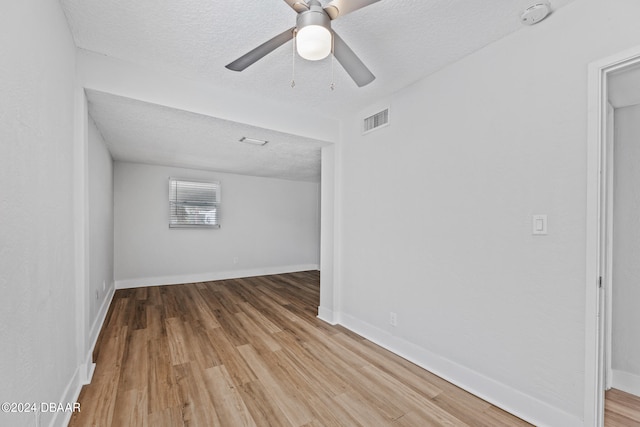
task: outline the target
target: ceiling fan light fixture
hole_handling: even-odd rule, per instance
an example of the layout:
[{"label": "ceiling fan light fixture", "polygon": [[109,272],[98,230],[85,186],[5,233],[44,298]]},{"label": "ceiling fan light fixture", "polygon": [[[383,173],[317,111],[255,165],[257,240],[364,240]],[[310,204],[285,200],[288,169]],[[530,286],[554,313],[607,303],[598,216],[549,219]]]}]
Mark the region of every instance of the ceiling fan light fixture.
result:
[{"label": "ceiling fan light fixture", "polygon": [[317,25],[309,25],[299,30],[296,37],[296,45],[298,54],[304,59],[314,61],[320,60],[326,58],[331,52],[331,32],[324,27]]},{"label": "ceiling fan light fixture", "polygon": [[296,46],[297,52],[302,58],[313,61],[321,60],[327,57],[332,51],[332,34],[329,17],[322,9],[318,10],[311,5],[311,10],[299,14],[297,21]]}]

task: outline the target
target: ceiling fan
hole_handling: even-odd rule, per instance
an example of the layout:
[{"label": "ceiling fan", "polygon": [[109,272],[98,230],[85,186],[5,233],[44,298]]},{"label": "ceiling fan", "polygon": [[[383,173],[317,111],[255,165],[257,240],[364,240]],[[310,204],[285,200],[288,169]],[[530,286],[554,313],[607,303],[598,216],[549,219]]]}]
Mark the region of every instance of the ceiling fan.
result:
[{"label": "ceiling fan", "polygon": [[299,55],[305,59],[312,60],[325,59],[331,52],[338,61],[360,88],[374,81],[375,77],[371,72],[335,31],[331,30],[331,21],[354,11],[375,3],[381,0],[333,0],[323,7],[319,0],[284,0],[297,14],[296,26],[284,31],[227,65],[226,68],[235,71],[242,71],[265,56],[295,37],[296,47]]}]

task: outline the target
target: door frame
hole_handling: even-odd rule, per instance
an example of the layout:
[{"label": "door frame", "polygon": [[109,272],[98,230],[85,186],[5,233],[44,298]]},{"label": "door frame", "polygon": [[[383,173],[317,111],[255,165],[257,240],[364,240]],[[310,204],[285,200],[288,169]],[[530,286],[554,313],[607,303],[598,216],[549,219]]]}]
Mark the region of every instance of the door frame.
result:
[{"label": "door frame", "polygon": [[614,160],[615,150],[614,118],[615,111],[613,106],[607,101],[606,122],[605,157],[604,161],[606,173],[603,177],[606,187],[605,194],[603,194],[604,214],[602,227],[604,231],[603,250],[604,264],[602,297],[604,300],[601,308],[604,315],[602,332],[603,352],[604,358],[602,362],[604,367],[602,388],[606,391],[612,387],[612,345],[613,323],[613,301],[612,297],[613,281],[613,246],[614,238],[613,234],[614,196],[614,172],[615,164]]},{"label": "door frame", "polygon": [[604,396],[606,367],[605,362],[605,325],[603,289],[610,287],[610,283],[604,283],[601,288],[600,280],[610,281],[607,266],[608,259],[606,241],[607,237],[608,184],[610,172],[607,158],[608,148],[607,139],[610,126],[607,122],[608,92],[607,82],[609,74],[640,63],[640,46],[628,50],[590,64],[588,71],[587,186],[586,203],[586,283],[585,328],[585,370],[584,425],[597,427],[604,426]]}]

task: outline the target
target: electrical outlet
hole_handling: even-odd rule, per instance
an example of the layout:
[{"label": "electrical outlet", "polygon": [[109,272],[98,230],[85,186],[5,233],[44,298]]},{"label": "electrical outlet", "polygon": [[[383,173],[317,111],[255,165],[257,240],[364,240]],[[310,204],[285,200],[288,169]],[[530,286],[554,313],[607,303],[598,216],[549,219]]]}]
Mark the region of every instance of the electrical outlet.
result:
[{"label": "electrical outlet", "polygon": [[239,259],[238,257],[234,257],[233,260],[233,264],[238,264],[239,260]]},{"label": "electrical outlet", "polygon": [[394,312],[390,312],[390,314],[389,321],[391,326],[397,326],[397,314]]}]

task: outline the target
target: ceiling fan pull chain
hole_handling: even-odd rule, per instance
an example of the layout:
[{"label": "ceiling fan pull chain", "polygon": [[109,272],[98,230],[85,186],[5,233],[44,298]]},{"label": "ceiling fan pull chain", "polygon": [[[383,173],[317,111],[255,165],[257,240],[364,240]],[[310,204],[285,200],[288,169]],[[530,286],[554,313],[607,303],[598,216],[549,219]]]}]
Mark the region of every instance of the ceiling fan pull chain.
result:
[{"label": "ceiling fan pull chain", "polygon": [[294,34],[292,46],[292,71],[291,88],[295,88],[295,67],[296,47],[296,40],[297,30],[294,29]]}]

